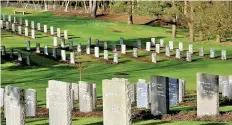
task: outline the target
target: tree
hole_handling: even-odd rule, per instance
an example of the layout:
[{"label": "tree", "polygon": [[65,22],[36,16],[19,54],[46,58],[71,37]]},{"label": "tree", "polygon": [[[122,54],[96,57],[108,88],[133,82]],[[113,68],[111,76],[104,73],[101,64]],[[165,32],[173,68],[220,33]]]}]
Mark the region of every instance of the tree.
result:
[{"label": "tree", "polygon": [[95,18],[96,18],[97,14],[97,1],[95,0],[89,0],[89,7],[90,17]]}]

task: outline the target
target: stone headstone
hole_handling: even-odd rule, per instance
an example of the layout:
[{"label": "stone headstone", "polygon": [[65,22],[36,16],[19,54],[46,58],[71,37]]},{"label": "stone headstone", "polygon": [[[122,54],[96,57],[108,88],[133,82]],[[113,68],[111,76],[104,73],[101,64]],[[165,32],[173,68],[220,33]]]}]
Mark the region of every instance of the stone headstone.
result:
[{"label": "stone headstone", "polygon": [[61,48],[65,48],[65,40],[62,36],[61,41]]},{"label": "stone headstone", "polygon": [[21,36],[22,32],[22,26],[18,26],[18,34],[20,34]]},{"label": "stone headstone", "polygon": [[2,16],[3,21],[6,21],[6,15],[4,13]]},{"label": "stone headstone", "polygon": [[73,40],[69,40],[69,50],[73,50]]},{"label": "stone headstone", "polygon": [[97,38],[96,40],[95,47],[99,47],[100,42]]},{"label": "stone headstone", "polygon": [[167,77],[159,76],[151,76],[150,82],[151,90],[151,114],[156,115],[163,115],[168,113],[169,111],[169,87],[168,79]]},{"label": "stone headstone", "polygon": [[37,101],[37,97],[36,90],[34,89],[26,89],[25,93],[26,107],[25,105],[26,109],[26,116],[36,116]]},{"label": "stone headstone", "polygon": [[99,58],[99,47],[94,47],[94,51],[95,57]]},{"label": "stone headstone", "polygon": [[151,46],[155,46],[156,44],[155,38],[151,38]]},{"label": "stone headstone", "polygon": [[169,46],[166,46],[165,51],[165,55],[169,57],[170,57],[170,50]]},{"label": "stone headstone", "polygon": [[83,81],[80,81],[79,84],[79,102],[80,112],[92,112],[93,110],[93,85]]},{"label": "stone headstone", "polygon": [[160,53],[160,44],[156,44],[156,53]]},{"label": "stone headstone", "polygon": [[164,47],[164,39],[160,39],[160,47]]},{"label": "stone headstone", "polygon": [[18,59],[16,59],[20,62],[22,62],[23,58],[22,59],[22,54],[21,50],[18,50]]},{"label": "stone headstone", "polygon": [[181,42],[179,42],[179,49],[180,51],[184,51],[183,43]]},{"label": "stone headstone", "polygon": [[77,52],[80,53],[82,52],[81,43],[78,43],[77,46]]},{"label": "stone headstone", "polygon": [[146,51],[150,51],[151,49],[151,43],[150,42],[146,42]]},{"label": "stone headstone", "polygon": [[92,88],[93,96],[93,110],[95,110],[97,106],[97,93],[96,89],[97,91],[96,84],[92,84],[93,90]]},{"label": "stone headstone", "polygon": [[139,79],[137,83],[137,99],[136,97],[137,103],[137,108],[144,108],[148,109],[149,107],[149,101],[148,103],[149,98],[148,94],[149,92],[148,85],[145,80],[141,79]]},{"label": "stone headstone", "polygon": [[72,125],[72,104],[73,106],[71,99],[71,87],[70,83],[63,82],[61,81],[49,80],[48,83],[49,105],[49,125],[60,125],[58,124],[67,125]]},{"label": "stone headstone", "polygon": [[[221,87],[222,91],[222,97],[230,97],[231,100],[230,90],[231,92],[232,90],[232,84],[230,84],[229,80],[229,76],[223,76],[222,81],[219,80],[219,88]],[[220,77],[222,77],[221,75],[219,78],[220,80]],[[220,87],[220,83],[221,81],[221,85]]]},{"label": "stone headstone", "polygon": [[227,90],[230,90],[226,92],[228,92],[228,97],[231,101],[232,99],[232,75],[229,75],[229,87],[228,85],[229,89]]},{"label": "stone headstone", "polygon": [[67,39],[68,39],[68,35],[67,30],[64,30],[64,38]]},{"label": "stone headstone", "polygon": [[90,46],[91,46],[91,36],[90,38],[89,36],[87,45]]},{"label": "stone headstone", "polygon": [[86,54],[90,54],[91,50],[90,51],[90,46],[87,45],[86,48]]},{"label": "stone headstone", "polygon": [[17,20],[15,16],[13,19],[13,23],[17,23]]},{"label": "stone headstone", "polygon": [[199,117],[207,115],[212,116],[214,116],[219,114],[219,91],[218,86],[219,88],[218,81],[218,75],[214,75],[203,73],[197,73],[197,116]]},{"label": "stone headstone", "polygon": [[192,60],[191,56],[191,52],[187,51],[186,54],[186,60],[187,62],[191,62]]},{"label": "stone headstone", "polygon": [[156,53],[152,53],[152,61],[153,63],[157,63],[157,57]]},{"label": "stone headstone", "polygon": [[137,59],[138,55],[138,49],[137,48],[133,48],[133,57],[136,57]]},{"label": "stone headstone", "polygon": [[3,92],[5,92],[4,88],[0,88],[0,107],[3,107],[4,105],[4,97],[5,93]]},{"label": "stone headstone", "polygon": [[12,23],[12,32],[15,32],[16,30],[15,25],[16,24]]},{"label": "stone headstone", "polygon": [[25,26],[28,27],[29,25],[28,21],[29,20],[25,19]]},{"label": "stone headstone", "polygon": [[34,21],[31,21],[31,28],[34,29],[35,28],[34,23]]},{"label": "stone headstone", "polygon": [[222,50],[221,53],[221,58],[222,60],[226,60],[227,59],[226,50]]},{"label": "stone headstone", "polygon": [[48,55],[48,46],[46,44],[44,47],[44,54],[47,55]]},{"label": "stone headstone", "polygon": [[10,49],[10,59],[13,60],[14,60],[14,51],[11,47]]},{"label": "stone headstone", "polygon": [[53,56],[56,60],[57,56],[57,48],[53,48],[52,51],[52,58]]},{"label": "stone headstone", "polygon": [[169,106],[176,106],[179,102],[179,83],[178,79],[173,78],[169,78]]},{"label": "stone headstone", "polygon": [[65,50],[61,50],[61,57],[62,61],[66,61],[66,51]]},{"label": "stone headstone", "polygon": [[201,47],[199,49],[199,56],[203,57],[204,55],[204,49],[205,48]]},{"label": "stone headstone", "polygon": [[36,43],[36,53],[40,53],[40,43]]},{"label": "stone headstone", "polygon": [[125,79],[113,78],[112,80],[108,80],[106,79],[102,81],[103,100],[103,124],[106,125],[130,125],[132,124],[131,113],[131,103],[129,89],[129,83],[127,79]]},{"label": "stone headstone", "polygon": [[170,50],[173,50],[174,48],[174,42],[173,41],[169,41],[169,46]]},{"label": "stone headstone", "polygon": [[118,53],[114,53],[113,62],[117,64],[118,62]]},{"label": "stone headstone", "polygon": [[104,50],[108,49],[108,45],[106,40],[104,43]]},{"label": "stone headstone", "polygon": [[40,31],[41,29],[40,23],[37,23],[37,30]]},{"label": "stone headstone", "polygon": [[23,25],[23,19],[21,18],[19,18],[19,25]]},{"label": "stone headstone", "polygon": [[3,20],[0,20],[0,26],[2,30],[4,27],[4,25]]},{"label": "stone headstone", "polygon": [[176,57],[177,59],[181,59],[180,50],[178,49],[176,49]]},{"label": "stone headstone", "polygon": [[31,31],[31,38],[34,39],[36,38],[35,30],[33,28]]},{"label": "stone headstone", "polygon": [[136,84],[130,84],[130,95],[131,103],[137,102],[136,101],[136,95],[137,97],[136,93],[137,95],[136,91],[137,89],[136,88]]},{"label": "stone headstone", "polygon": [[8,21],[11,22],[11,15],[8,15]]},{"label": "stone headstone", "polygon": [[210,48],[210,58],[214,58],[215,57],[215,53],[213,48]]},{"label": "stone headstone", "polygon": [[9,30],[10,28],[9,22],[6,22],[6,30]]},{"label": "stone headstone", "polygon": [[184,101],[185,93],[185,80],[181,79],[179,79],[179,103],[183,102]]},{"label": "stone headstone", "polygon": [[5,46],[1,46],[1,56],[5,56],[6,54],[6,50]]},{"label": "stone headstone", "polygon": [[137,40],[137,48],[140,49],[141,49],[142,45],[141,44],[141,40]]},{"label": "stone headstone", "polygon": [[31,64],[31,55],[29,54],[27,54],[26,59],[26,63],[29,67]]},{"label": "stone headstone", "polygon": [[107,60],[108,60],[108,50],[104,50],[104,59]]},{"label": "stone headstone", "polygon": [[70,64],[75,64],[75,57],[74,52],[70,52]]},{"label": "stone headstone", "polygon": [[29,36],[28,29],[28,27],[25,27],[25,32],[24,30],[25,36]]},{"label": "stone headstone", "polygon": [[44,25],[44,33],[47,33],[47,25]]},{"label": "stone headstone", "polygon": [[72,83],[72,89],[74,93],[73,99],[75,100],[79,100],[79,84],[75,83]]},{"label": "stone headstone", "polygon": [[57,37],[53,37],[53,46],[56,47],[58,46]]},{"label": "stone headstone", "polygon": [[50,34],[53,35],[54,35],[54,27],[52,26],[50,26]]},{"label": "stone headstone", "polygon": [[125,44],[121,44],[121,52],[122,54],[126,54],[126,45]]},{"label": "stone headstone", "polygon": [[193,53],[193,45],[191,44],[189,44],[189,51],[192,55]]},{"label": "stone headstone", "polygon": [[57,28],[57,37],[61,37],[61,35],[60,28]]},{"label": "stone headstone", "polygon": [[113,44],[112,47],[113,52],[117,52],[117,48],[115,44]]}]

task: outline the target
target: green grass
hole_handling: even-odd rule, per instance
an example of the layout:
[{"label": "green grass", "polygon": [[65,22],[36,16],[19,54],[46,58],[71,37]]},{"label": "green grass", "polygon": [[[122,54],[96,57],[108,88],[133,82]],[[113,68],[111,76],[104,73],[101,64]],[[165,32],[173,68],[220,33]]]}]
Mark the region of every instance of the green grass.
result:
[{"label": "green grass", "polygon": [[[84,71],[82,74],[82,80],[91,83],[97,83],[97,94],[100,98],[102,94],[101,84],[103,79],[110,79],[114,77],[124,78],[128,78],[131,83],[136,83],[138,79],[146,79],[149,83],[150,75],[160,75],[178,78],[187,80],[187,90],[196,90],[196,72],[204,72],[212,74],[225,75],[231,75],[232,64],[232,60],[225,61],[213,59],[204,59],[197,56],[193,56],[194,61],[190,63],[172,60],[159,56],[157,60],[163,60],[159,63],[155,64],[141,61],[123,56],[119,56],[119,61],[123,63],[117,65],[107,64],[98,60],[91,58],[88,56],[81,56],[81,61],[87,61],[84,65]],[[29,20],[29,23],[32,19],[35,23],[40,22],[42,27],[45,23],[49,27],[54,25],[55,32],[57,27],[61,28],[62,33],[67,28],[69,37],[73,38],[75,47],[78,43],[87,44],[88,37],[92,37],[92,44],[95,44],[95,39],[100,39],[100,41],[108,41],[111,43],[119,43],[119,38],[122,37],[125,39],[125,43],[129,45],[136,45],[136,40],[141,39],[144,48],[146,42],[154,35],[157,39],[164,38],[166,45],[170,39],[171,41],[171,29],[167,28],[146,26],[144,25],[128,25],[125,23],[109,21],[102,21],[85,18],[81,18],[76,16],[70,17],[63,17],[55,16],[48,12],[37,12],[29,10],[32,13],[28,15],[17,15]],[[79,74],[79,70],[77,66],[69,65],[60,63],[51,59],[40,56],[33,53],[32,56],[32,61],[36,63],[36,66],[19,66],[14,63],[2,59],[1,70],[2,70],[1,75],[2,75],[1,82],[2,87],[9,85],[18,86],[24,88],[33,88],[37,90],[38,106],[45,106],[45,89],[47,86],[48,80],[54,79],[69,82],[78,82],[80,78]],[[17,49],[24,49],[26,46],[26,38],[18,36],[7,31],[2,30],[2,37],[1,44],[6,46],[7,50],[14,47],[16,56]],[[227,49],[228,58],[232,58],[232,52],[231,45],[225,45],[217,43],[213,41],[206,41],[202,42],[196,42],[192,43],[196,52],[200,46],[204,46],[205,51],[208,55],[210,47],[216,49],[216,56],[220,56],[220,49]],[[35,48],[36,42],[40,42],[41,50],[45,45],[52,46],[53,42],[53,37],[37,32],[38,39],[31,40],[31,48]],[[178,47],[178,42],[184,42],[184,47],[187,51],[189,42],[187,36],[187,32],[184,30],[178,30],[177,37],[174,41],[176,47]],[[12,14],[12,10],[16,8],[2,8],[1,11],[6,14]],[[220,107],[220,110],[225,111],[232,111],[232,106],[228,106],[226,107]],[[139,52],[144,58],[150,59],[150,54]],[[119,76],[114,74],[121,71],[130,75]],[[149,122],[156,122],[158,123],[163,121],[155,121],[151,120],[143,123],[144,124],[152,124]],[[101,119],[93,118],[93,123],[97,122],[101,122]],[[79,123],[77,119],[77,124],[85,123],[86,119],[81,119]],[[47,119],[40,121],[46,123]],[[33,119],[29,119],[27,122],[33,121]],[[184,124],[188,122],[180,122],[180,124]],[[36,124],[36,122],[31,122],[31,124]],[[113,32],[116,30],[121,32]],[[24,52],[23,56],[28,52]],[[140,125],[140,122],[135,123]],[[112,59],[112,52],[110,56]],[[57,42],[60,43],[61,39]]]}]

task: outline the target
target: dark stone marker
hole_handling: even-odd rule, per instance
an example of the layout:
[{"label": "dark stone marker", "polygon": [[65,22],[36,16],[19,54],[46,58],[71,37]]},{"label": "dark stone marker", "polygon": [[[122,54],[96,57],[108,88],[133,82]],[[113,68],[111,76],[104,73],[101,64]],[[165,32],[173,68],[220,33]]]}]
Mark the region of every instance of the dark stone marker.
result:
[{"label": "dark stone marker", "polygon": [[179,100],[179,83],[178,79],[173,78],[169,78],[169,106],[176,106],[178,104]]},{"label": "dark stone marker", "polygon": [[6,55],[6,51],[5,46],[1,46],[1,55],[4,56]]},{"label": "dark stone marker", "polygon": [[120,45],[124,44],[124,38],[120,37]]},{"label": "dark stone marker", "polygon": [[151,76],[150,82],[151,90],[151,113],[154,115],[163,115],[168,113],[169,111],[169,89],[168,77],[160,76]]},{"label": "dark stone marker", "polygon": [[57,48],[53,48],[52,52],[52,56],[55,58],[57,58]]},{"label": "dark stone marker", "polygon": [[99,44],[100,42],[97,38],[96,41],[95,47],[99,47]]},{"label": "dark stone marker", "polygon": [[26,41],[26,50],[29,51],[30,51],[30,41],[28,41],[30,40]]},{"label": "dark stone marker", "polygon": [[10,52],[10,59],[13,60],[14,58],[14,51],[11,47]]},{"label": "dark stone marker", "polygon": [[31,54],[28,54],[26,57],[26,64],[30,66],[31,64]]},{"label": "dark stone marker", "polygon": [[87,45],[90,46],[91,46],[91,36],[90,38],[89,36]]},{"label": "dark stone marker", "polygon": [[141,40],[137,40],[137,48],[140,49],[141,49]]},{"label": "dark stone marker", "polygon": [[70,40],[69,43],[69,50],[73,50],[73,40]]}]

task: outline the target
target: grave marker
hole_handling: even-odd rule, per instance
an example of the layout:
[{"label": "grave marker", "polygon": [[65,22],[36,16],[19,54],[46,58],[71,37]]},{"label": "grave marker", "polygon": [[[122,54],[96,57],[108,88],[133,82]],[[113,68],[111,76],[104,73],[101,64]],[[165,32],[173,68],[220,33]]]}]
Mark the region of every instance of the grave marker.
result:
[{"label": "grave marker", "polygon": [[93,85],[83,81],[80,81],[79,84],[79,102],[80,112],[92,112],[93,110]]},{"label": "grave marker", "polygon": [[61,37],[61,35],[60,28],[57,28],[57,37]]},{"label": "grave marker", "polygon": [[11,15],[8,15],[8,21],[11,22]]},{"label": "grave marker", "polygon": [[25,26],[28,27],[29,25],[28,21],[29,20],[25,19]]},{"label": "grave marker", "polygon": [[37,101],[37,97],[36,90],[34,89],[26,89],[25,93],[26,105],[26,116],[36,116]]},{"label": "grave marker", "polygon": [[57,39],[57,37],[53,37],[53,46],[56,47],[58,46]]},{"label": "grave marker", "polygon": [[70,64],[75,64],[75,59],[74,52],[70,52]]},{"label": "grave marker", "polygon": [[22,57],[22,53],[20,49],[18,51],[18,61],[21,62],[22,62],[23,58]]},{"label": "grave marker", "polygon": [[25,27],[25,36],[29,36],[28,29],[28,27]]},{"label": "grave marker", "polygon": [[169,46],[166,46],[165,51],[166,49],[165,54],[166,56],[170,57],[170,50]]},{"label": "grave marker", "polygon": [[53,35],[54,35],[54,27],[52,26],[50,26],[50,34]]},{"label": "grave marker", "polygon": [[94,47],[94,51],[95,57],[99,58],[99,47]]},{"label": "grave marker", "polygon": [[204,55],[204,49],[205,48],[201,47],[199,49],[199,56],[203,57]]},{"label": "grave marker", "polygon": [[157,63],[157,57],[156,53],[152,53],[152,61],[153,63]]},{"label": "grave marker", "polygon": [[64,30],[64,38],[67,39],[68,39],[68,37],[67,30]]},{"label": "grave marker", "polygon": [[108,47],[107,41],[105,41],[104,44],[104,49],[105,51]]},{"label": "grave marker", "polygon": [[48,55],[48,46],[46,44],[44,47],[44,54],[47,55]]},{"label": "grave marker", "polygon": [[40,53],[40,43],[36,43],[36,53]]},{"label": "grave marker", "polygon": [[160,39],[160,47],[164,47],[164,39]]},{"label": "grave marker", "polygon": [[16,24],[12,23],[12,32],[15,32],[16,30],[15,25]]},{"label": "grave marker", "polygon": [[193,45],[191,44],[189,44],[189,51],[192,55],[193,53]]},{"label": "grave marker", "polygon": [[77,52],[80,53],[82,52],[81,45],[81,43],[78,43],[77,46]]},{"label": "grave marker", "polygon": [[184,101],[185,91],[185,80],[181,79],[179,79],[179,103],[183,102]]},{"label": "grave marker", "polygon": [[151,47],[151,43],[150,42],[146,42],[146,51],[150,51]]},{"label": "grave marker", "polygon": [[133,48],[133,57],[136,57],[137,59],[138,55],[138,49],[137,48]]},{"label": "grave marker", "polygon": [[40,31],[41,29],[40,23],[37,23],[37,30]]},{"label": "grave marker", "polygon": [[19,18],[19,24],[22,25],[23,25],[23,19],[21,18]]},{"label": "grave marker", "polygon": [[53,56],[56,60],[57,56],[57,48],[54,48],[53,46],[52,53],[52,58]]},{"label": "grave marker", "polygon": [[90,52],[90,46],[88,44],[86,47],[86,54],[90,54],[91,50]]},{"label": "grave marker", "polygon": [[47,33],[47,25],[44,25],[44,33]]},{"label": "grave marker", "polygon": [[114,55],[113,62],[117,64],[118,62],[118,53],[114,53]]},{"label": "grave marker", "polygon": [[148,92],[149,94],[148,85],[144,79],[139,79],[137,83],[137,99],[136,97],[137,103],[137,108],[144,108],[148,109],[149,108],[149,104],[148,99],[149,101],[148,97],[149,99]]},{"label": "grave marker", "polygon": [[215,57],[215,53],[213,48],[210,48],[210,58],[214,58]]},{"label": "grave marker", "polygon": [[126,45],[125,44],[121,44],[121,52],[122,54],[126,54]]},{"label": "grave marker", "polygon": [[184,51],[183,44],[182,42],[179,42],[179,49],[180,51]]},{"label": "grave marker", "polygon": [[179,100],[179,83],[178,79],[173,78],[169,78],[169,106],[176,106],[178,104]]},{"label": "grave marker", "polygon": [[27,54],[26,59],[26,63],[29,67],[31,64],[31,55],[29,54]]},{"label": "grave marker", "polygon": [[65,40],[62,36],[61,41],[61,48],[65,48]]},{"label": "grave marker", "polygon": [[191,62],[192,61],[191,54],[188,50],[186,53],[186,61]]},{"label": "grave marker", "polygon": [[13,19],[13,23],[17,23],[17,20],[15,16]]},{"label": "grave marker", "polygon": [[9,22],[6,22],[6,30],[9,30],[10,29]]},{"label": "grave marker", "polygon": [[31,28],[34,29],[35,28],[34,23],[34,21],[31,21]]},{"label": "grave marker", "polygon": [[74,100],[78,100],[79,98],[79,84],[75,83],[72,83],[72,88],[74,95],[73,93],[73,98]]},{"label": "grave marker", "polygon": [[226,60],[227,59],[226,50],[222,50],[221,53],[221,58],[222,60]]},{"label": "grave marker", "polygon": [[176,49],[176,57],[177,59],[181,59],[180,50],[178,49]]},{"label": "grave marker", "polygon": [[34,39],[36,38],[35,31],[33,28],[31,31],[31,38]]},{"label": "grave marker", "polygon": [[97,91],[96,86],[96,84],[92,84],[93,90],[92,89],[93,95],[93,110],[95,110],[97,106],[97,94],[96,89]]},{"label": "grave marker", "polygon": [[20,34],[21,36],[22,32],[22,26],[18,26],[18,34]]},{"label": "grave marker", "polygon": [[66,61],[66,51],[65,50],[61,50],[61,57],[62,61]]},{"label": "grave marker", "polygon": [[160,44],[156,44],[156,53],[160,53]]},{"label": "grave marker", "polygon": [[130,93],[131,103],[137,102],[136,101],[136,93],[137,95],[136,91],[137,89],[136,88],[136,84],[130,84]]},{"label": "grave marker", "polygon": [[173,41],[169,41],[169,46],[170,50],[173,50],[174,48],[174,42]]},{"label": "grave marker", "polygon": [[154,36],[152,39],[151,37],[151,46],[155,46],[156,44]]},{"label": "grave marker", "polygon": [[108,50],[104,50],[104,59],[107,60],[108,60]]}]

